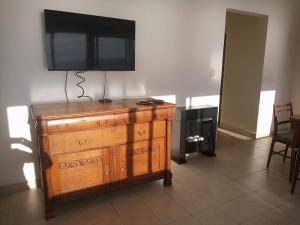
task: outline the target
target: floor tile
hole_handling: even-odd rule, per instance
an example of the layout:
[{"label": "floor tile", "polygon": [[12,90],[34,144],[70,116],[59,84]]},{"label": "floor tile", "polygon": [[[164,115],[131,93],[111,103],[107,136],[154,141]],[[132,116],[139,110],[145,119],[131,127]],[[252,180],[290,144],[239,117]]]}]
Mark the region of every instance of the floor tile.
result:
[{"label": "floor tile", "polygon": [[192,216],[185,216],[185,217],[177,219],[178,220],[173,221],[167,225],[202,225],[199,221]]},{"label": "floor tile", "polygon": [[197,213],[193,215],[202,225],[237,225],[238,223],[228,214],[222,210],[221,209],[220,207],[216,207],[208,210]]},{"label": "floor tile", "polygon": [[165,201],[159,202],[155,204],[149,204],[149,206],[154,213],[157,218],[164,224],[169,223],[178,219],[186,216],[190,214],[188,212],[181,204],[174,200],[170,200],[172,201]]},{"label": "floor tile", "polygon": [[251,218],[259,215],[271,209],[271,207],[268,203],[263,200],[252,194],[250,194],[234,200],[230,202],[223,204],[220,208],[224,213],[237,222],[240,223],[247,220]]}]

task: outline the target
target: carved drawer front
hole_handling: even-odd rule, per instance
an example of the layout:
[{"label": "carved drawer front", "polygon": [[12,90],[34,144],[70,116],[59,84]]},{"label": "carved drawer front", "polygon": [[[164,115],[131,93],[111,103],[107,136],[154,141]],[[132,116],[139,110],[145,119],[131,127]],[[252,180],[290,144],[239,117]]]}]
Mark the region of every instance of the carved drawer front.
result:
[{"label": "carved drawer front", "polygon": [[58,154],[76,152],[96,148],[111,146],[118,144],[125,144],[125,143],[149,139],[153,137],[161,137],[165,136],[166,128],[165,121],[158,121],[153,123],[139,124],[131,124],[127,126],[121,126],[107,127],[91,130],[65,133],[49,134],[49,147],[50,155]]},{"label": "carved drawer front", "polygon": [[167,120],[169,118],[169,114],[168,109],[163,109],[161,110],[156,110],[155,113],[155,119],[158,120]]},{"label": "carved drawer front", "polygon": [[49,170],[50,175],[52,182],[52,191],[54,196],[65,193],[89,188],[103,185],[104,190],[105,189],[110,180],[109,153],[109,149],[107,148],[101,149],[88,151],[72,154],[57,155],[51,157],[52,164]]},{"label": "carved drawer front", "polygon": [[85,117],[79,118],[66,119],[56,120],[52,120],[48,121],[48,133],[52,133],[69,131],[73,131],[86,129],[90,129],[100,127],[105,127],[112,126],[116,125],[115,116],[113,115],[104,115],[102,116]]},{"label": "carved drawer front", "polygon": [[[142,123],[149,122],[155,120],[164,120],[168,119],[170,113],[168,110],[170,109],[161,109],[157,110],[154,110],[134,112],[126,113],[116,114],[116,124],[118,125],[122,124],[124,125],[130,123]],[[171,109],[172,113],[175,113],[172,111]]]},{"label": "carved drawer front", "polygon": [[165,121],[158,121],[150,123],[137,124],[129,125],[127,128],[127,140],[130,140],[127,142],[133,142],[137,141],[146,140],[159,137],[164,137],[166,133],[166,125]]},{"label": "carved drawer front", "polygon": [[49,147],[50,155],[75,152],[96,148],[99,148],[113,145],[121,142],[126,140],[126,134],[127,130],[125,126],[120,127],[110,127],[95,129],[94,130],[82,131],[66,133],[52,134],[48,136],[49,140]]},{"label": "carved drawer front", "polygon": [[116,123],[119,124],[137,123],[143,123],[152,121],[155,119],[154,112],[152,111],[140,111],[138,112],[134,112],[117,114],[116,117]]},{"label": "carved drawer front", "polygon": [[114,165],[117,165],[116,170],[119,171],[114,173],[115,176],[114,179],[124,180],[128,178],[150,173],[161,171],[165,169],[165,138],[155,139],[150,141],[146,141],[134,143],[130,145],[122,145],[118,147],[117,152],[117,156],[114,160],[119,161]]}]

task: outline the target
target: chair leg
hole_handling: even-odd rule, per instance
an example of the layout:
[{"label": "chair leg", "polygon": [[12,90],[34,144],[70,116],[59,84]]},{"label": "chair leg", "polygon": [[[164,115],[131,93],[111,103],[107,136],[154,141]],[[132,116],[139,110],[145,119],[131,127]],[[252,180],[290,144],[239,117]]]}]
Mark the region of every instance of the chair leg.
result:
[{"label": "chair leg", "polygon": [[273,155],[273,151],[275,143],[275,142],[273,139],[272,141],[269,154],[267,164],[267,168],[269,168],[270,163],[272,155]]},{"label": "chair leg", "polygon": [[285,162],[287,157],[288,150],[289,146],[290,145],[286,144],[285,153],[284,152],[283,162]]},{"label": "chair leg", "polygon": [[291,157],[290,168],[289,177],[289,181],[291,184],[293,177],[294,170],[295,166],[296,158],[297,155],[295,150],[293,149],[295,148],[292,148]]},{"label": "chair leg", "polygon": [[296,184],[298,177],[300,162],[300,156],[299,152],[297,152],[296,163],[295,167],[294,168],[292,183],[292,186],[291,193],[294,194]]}]

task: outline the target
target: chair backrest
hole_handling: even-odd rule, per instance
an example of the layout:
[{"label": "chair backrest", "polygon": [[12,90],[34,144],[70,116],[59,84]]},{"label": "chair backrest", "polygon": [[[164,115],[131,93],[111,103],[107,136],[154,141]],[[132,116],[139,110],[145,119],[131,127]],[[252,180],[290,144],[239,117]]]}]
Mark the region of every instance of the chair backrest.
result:
[{"label": "chair backrest", "polygon": [[[274,133],[276,134],[278,130],[278,126],[283,124],[287,124],[290,123],[289,117],[293,115],[293,110],[292,103],[288,103],[286,104],[282,104],[278,105],[274,104],[273,107],[274,125]],[[280,114],[282,114],[286,117],[285,118],[284,120],[280,120]]]}]

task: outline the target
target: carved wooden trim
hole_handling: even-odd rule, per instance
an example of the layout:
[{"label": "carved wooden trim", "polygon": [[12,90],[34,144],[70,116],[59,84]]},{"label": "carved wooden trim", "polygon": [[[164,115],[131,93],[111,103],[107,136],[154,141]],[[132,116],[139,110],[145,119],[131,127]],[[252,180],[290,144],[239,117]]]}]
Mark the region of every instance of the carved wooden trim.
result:
[{"label": "carved wooden trim", "polygon": [[98,164],[102,161],[103,157],[101,156],[96,156],[92,157],[86,158],[70,161],[64,162],[60,162],[59,165],[59,169],[63,169],[74,168],[82,166],[85,166],[91,164]]},{"label": "carved wooden trim", "polygon": [[173,120],[175,116],[175,108],[171,108],[170,110],[169,108],[168,116],[168,120]]},{"label": "carved wooden trim", "polygon": [[[132,155],[141,155],[147,153],[148,153],[149,149],[149,147],[145,147],[141,148],[135,149],[131,152],[129,153]],[[154,145],[153,147],[152,145],[151,152],[158,151],[160,150],[160,145]]]}]

